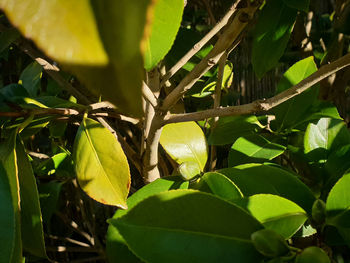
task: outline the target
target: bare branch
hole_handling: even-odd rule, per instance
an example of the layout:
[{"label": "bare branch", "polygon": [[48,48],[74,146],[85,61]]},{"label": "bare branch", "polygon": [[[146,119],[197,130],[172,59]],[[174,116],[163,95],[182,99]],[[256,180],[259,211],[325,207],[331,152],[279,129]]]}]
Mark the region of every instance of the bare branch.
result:
[{"label": "bare branch", "polygon": [[230,48],[233,42],[237,40],[239,36],[245,28],[256,12],[260,5],[259,2],[254,2],[254,4],[249,4],[249,6],[245,8],[238,9],[236,14],[231,23],[219,38],[213,49],[209,53],[198,65],[193,69],[165,99],[162,106],[161,105],[160,110],[165,111],[169,110],[182,96],[186,91],[192,87],[201,76],[217,63],[226,50]]},{"label": "bare branch", "polygon": [[268,99],[258,100],[248,104],[243,105],[212,109],[193,113],[168,115],[165,116],[163,124],[191,121],[196,121],[216,117],[239,115],[249,114],[253,114],[261,112],[265,112],[298,95],[324,79],[350,65],[350,53],[327,65],[322,66],[319,70],[314,73],[291,88],[282,92],[275,96]]},{"label": "bare branch", "polygon": [[193,46],[191,50],[190,50],[164,75],[161,82],[161,87],[162,85],[163,87],[167,80],[168,80],[180,69],[200,50],[201,50],[206,43],[210,40],[225,26],[226,26],[230,18],[237,10],[237,7],[238,3],[242,0],[238,0],[233,4],[223,18],[197,43]]}]

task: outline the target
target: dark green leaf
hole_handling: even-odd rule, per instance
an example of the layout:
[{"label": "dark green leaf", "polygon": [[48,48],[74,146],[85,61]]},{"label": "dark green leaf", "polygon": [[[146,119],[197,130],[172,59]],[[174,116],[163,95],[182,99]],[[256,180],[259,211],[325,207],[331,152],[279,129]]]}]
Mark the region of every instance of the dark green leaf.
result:
[{"label": "dark green leaf", "polygon": [[233,258],[240,262],[259,262],[260,258],[250,240],[250,235],[258,230],[262,229],[261,225],[251,216],[233,204],[205,193],[191,190],[176,190],[154,195],[142,201],[121,218],[111,220],[112,224],[117,227],[131,249],[141,258],[149,262],[232,262]]},{"label": "dark green leaf", "polygon": [[41,212],[40,208],[38,192],[36,182],[31,165],[29,161],[22,142],[17,141],[16,148],[18,171],[18,176],[20,189],[21,205],[21,219],[22,239],[23,249],[31,253],[36,256],[46,258],[45,246]]},{"label": "dark green leaf", "polygon": [[0,53],[1,53],[9,47],[16,39],[20,37],[20,35],[18,31],[14,28],[9,28],[11,29],[6,30],[0,34]]},{"label": "dark green leaf", "polygon": [[252,234],[251,238],[256,249],[262,254],[267,257],[275,258],[276,257],[282,256],[287,254],[290,250],[285,240],[280,235],[273,231],[268,229],[264,229],[256,232]]},{"label": "dark green leaf", "polygon": [[310,189],[298,179],[296,175],[276,166],[257,164],[247,164],[245,165],[241,165],[236,167],[219,170],[219,172],[225,175],[237,185],[242,192],[244,196],[250,196],[255,194],[266,193],[278,195],[294,202],[300,206],[311,215],[311,209],[315,199]]},{"label": "dark green leaf", "polygon": [[40,83],[43,69],[41,65],[35,61],[34,61],[26,67],[20,76],[20,82],[27,91],[28,93],[31,97],[35,97],[37,94],[40,87]]},{"label": "dark green leaf", "polygon": [[297,13],[297,10],[285,5],[283,1],[279,0],[269,0],[259,15],[258,21],[254,33],[254,39],[252,53],[252,60],[253,68],[258,77],[262,77],[265,73],[275,67],[282,56],[289,40],[293,28]]},{"label": "dark green leaf", "polygon": [[308,12],[310,1],[311,0],[283,0],[284,3],[290,7],[293,8],[306,12]]},{"label": "dark green leaf", "polygon": [[38,187],[40,200],[40,205],[42,213],[43,220],[46,224],[50,225],[50,221],[53,214],[56,210],[57,209],[57,205],[60,193],[63,183],[61,182],[52,181],[48,183],[40,183]]},{"label": "dark green leaf", "polygon": [[324,250],[318,247],[316,247],[312,246],[314,247],[309,247],[303,250],[301,254],[298,255],[295,262],[298,263],[316,263],[314,262],[321,263],[329,263],[331,262],[329,258]]},{"label": "dark green leaf", "polygon": [[212,145],[221,145],[233,143],[236,139],[240,137],[245,135],[252,134],[257,131],[261,130],[263,127],[259,122],[255,114],[250,116],[235,116],[220,118],[216,125],[213,129],[208,139],[208,143]]},{"label": "dark green leaf", "polygon": [[231,167],[241,164],[248,163],[256,163],[271,160],[280,155],[285,151],[286,147],[283,146],[267,139],[263,136],[255,134],[250,135],[238,138],[231,148],[228,158],[228,166]]}]

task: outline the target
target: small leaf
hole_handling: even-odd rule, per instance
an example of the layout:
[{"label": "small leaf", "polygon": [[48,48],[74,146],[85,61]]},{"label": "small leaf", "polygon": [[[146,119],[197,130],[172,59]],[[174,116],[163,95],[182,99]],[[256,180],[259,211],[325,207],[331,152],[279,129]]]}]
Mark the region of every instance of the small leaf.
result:
[{"label": "small leaf", "polygon": [[250,235],[258,230],[262,229],[261,225],[251,216],[233,204],[205,193],[191,190],[177,190],[162,193],[152,196],[139,203],[124,216],[110,221],[120,232],[133,252],[145,261],[150,262],[218,262],[232,262],[233,257],[237,262],[260,262],[261,258],[257,253],[250,240]]},{"label": "small leaf", "polygon": [[[132,208],[138,204],[138,203],[152,195],[156,194],[170,190],[179,189],[186,189],[189,187],[189,183],[182,180],[181,177],[175,176],[171,176],[160,178],[143,187],[128,198],[127,201],[128,210],[124,210],[118,209],[116,213],[114,214],[113,219],[117,219],[124,215]],[[106,249],[108,258],[110,262],[123,262],[127,263],[136,262],[141,262],[128,248],[125,241],[117,229],[113,224],[110,224],[108,228],[107,237]]]},{"label": "small leaf", "polygon": [[26,67],[20,76],[20,82],[23,86],[28,92],[28,93],[31,97],[35,97],[37,94],[40,87],[40,83],[43,69],[41,65],[35,61],[34,61]]},{"label": "small leaf", "polygon": [[[309,111],[312,106],[313,102],[317,99],[318,91],[318,87],[317,85],[295,97],[283,103],[276,107],[272,111],[276,117],[275,123],[274,123],[279,131],[288,128],[292,128],[295,124],[300,123],[300,120],[304,119],[304,115]],[[279,83],[277,89],[277,93],[281,92],[292,87],[316,71],[317,71],[317,67],[314,61],[313,57],[309,57],[296,63],[291,67],[287,70],[282,79]]]},{"label": "small leaf", "polygon": [[242,136],[252,134],[262,129],[263,127],[259,122],[255,114],[250,116],[235,116],[220,118],[216,125],[212,130],[208,140],[208,143],[212,145],[223,145],[232,143],[238,138]]},{"label": "small leaf", "polygon": [[196,162],[184,162],[179,165],[178,170],[183,179],[188,181],[189,180],[193,179],[195,176],[200,175],[201,171],[198,163]]},{"label": "small leaf", "polygon": [[302,182],[298,179],[296,175],[277,166],[257,164],[246,164],[231,168],[219,170],[219,172],[225,175],[237,185],[242,192],[244,196],[250,196],[256,194],[264,193],[278,195],[294,202],[297,204],[310,214],[312,206],[315,200],[314,196],[310,189]]},{"label": "small leaf", "polygon": [[313,247],[309,247],[303,250],[301,254],[299,254],[296,258],[296,263],[316,263],[314,262],[321,263],[331,263],[330,259],[329,258],[323,249],[320,249],[322,248],[311,246]]},{"label": "small leaf", "polygon": [[18,171],[18,176],[20,188],[21,206],[21,215],[22,239],[23,249],[39,257],[46,258],[45,246],[41,212],[40,208],[39,197],[36,182],[31,165],[25,152],[24,146],[21,141],[17,141],[16,148]]},{"label": "small leaf", "polygon": [[254,33],[254,39],[252,51],[252,59],[253,69],[259,78],[263,76],[267,72],[276,66],[279,60],[282,56],[289,40],[295,21],[297,13],[297,10],[285,5],[283,1],[279,0],[269,0],[264,7],[259,16],[257,24]]},{"label": "small leaf", "polygon": [[339,227],[350,228],[350,194],[349,190],[350,180],[350,173],[347,173],[337,182],[331,190],[326,201],[327,223]]},{"label": "small leaf", "polygon": [[276,143],[270,141],[263,136],[256,134],[252,134],[254,135],[250,135],[238,138],[234,144],[233,144],[229,153],[228,159],[228,163],[229,167],[235,166],[240,164],[258,162],[262,162],[266,161],[271,160],[280,155],[285,151],[286,147]]},{"label": "small leaf", "polygon": [[222,174],[215,172],[208,172],[210,173],[206,173],[200,178],[199,182],[194,185],[193,188],[204,192],[211,193],[224,199],[230,201],[237,199],[239,199],[243,197],[243,195],[239,189],[232,181]]},{"label": "small leaf", "polygon": [[194,122],[185,122],[181,123],[168,124],[164,126],[161,134],[160,141],[161,145],[172,158],[179,164],[186,162],[194,162],[198,164],[201,171],[203,171],[207,161],[208,155],[208,151],[205,137],[203,132],[199,126]]},{"label": "small leaf", "polygon": [[253,233],[251,237],[253,244],[258,251],[262,254],[267,257],[273,258],[282,256],[288,254],[290,250],[285,240],[280,235],[273,231],[268,229],[264,229]]},{"label": "small leaf", "polygon": [[152,19],[149,36],[146,40],[146,50],[144,56],[144,60],[145,69],[149,71],[155,67],[159,62],[169,51],[174,41],[179,28],[181,23],[184,6],[184,0],[157,0],[155,4],[152,14]]},{"label": "small leaf", "polygon": [[102,203],[116,206],[127,209],[126,201],[130,186],[130,175],[129,166],[126,157],[119,143],[111,133],[99,123],[89,118],[85,118],[79,128],[75,141],[73,159],[74,159],[78,182],[83,190],[92,198]]},{"label": "small leaf", "polygon": [[291,238],[296,232],[300,229],[307,219],[307,214],[303,209],[293,202],[289,200],[276,195],[266,194],[258,194],[252,196],[241,199],[234,200],[233,202],[249,212],[253,216],[257,219],[263,224],[266,229],[270,229],[287,239]]},{"label": "small leaf", "polygon": [[329,118],[321,118],[316,124],[310,123],[307,128],[304,139],[304,151],[308,156],[312,160],[320,160],[324,161],[328,159],[328,157],[332,150],[334,150],[345,144],[350,144],[350,134],[345,124],[342,120],[333,119]]}]

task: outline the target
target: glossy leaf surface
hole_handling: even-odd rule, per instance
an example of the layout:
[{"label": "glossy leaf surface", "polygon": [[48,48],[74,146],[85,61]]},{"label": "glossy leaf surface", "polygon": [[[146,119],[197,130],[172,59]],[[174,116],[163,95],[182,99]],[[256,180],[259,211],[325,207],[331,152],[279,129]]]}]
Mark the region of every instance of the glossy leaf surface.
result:
[{"label": "glossy leaf surface", "polygon": [[242,192],[244,196],[250,196],[256,194],[264,193],[278,195],[294,202],[304,209],[306,211],[311,214],[311,211],[315,198],[310,189],[296,177],[296,175],[277,166],[258,164],[247,164],[220,170],[218,171],[225,175],[237,185]]},{"label": "glossy leaf surface", "polygon": [[[275,125],[278,130],[282,130],[286,128],[290,128],[304,118],[304,114],[306,114],[309,110],[314,101],[317,99],[318,91],[317,85],[314,87],[291,99],[274,108],[272,111],[276,117]],[[309,57],[296,63],[291,67],[287,70],[282,79],[279,83],[277,89],[277,94],[295,85],[316,71],[317,67],[314,61],[313,57]]]},{"label": "glossy leaf surface", "polygon": [[250,235],[263,227],[254,218],[233,204],[208,194],[190,190],[175,190],[177,191],[164,192],[150,197],[141,202],[122,217],[111,222],[120,232],[132,250],[141,258],[149,262],[232,262],[232,257],[241,262],[257,262],[261,259],[250,241]]},{"label": "glossy leaf surface", "polygon": [[263,224],[266,229],[270,229],[287,239],[291,238],[297,231],[305,222],[307,218],[307,214],[303,209],[293,202],[289,200],[276,195],[266,194],[259,194],[241,199],[238,199],[233,202],[248,211],[257,219]]},{"label": "glossy leaf surface", "polygon": [[[186,189],[189,187],[189,183],[182,180],[181,177],[173,176],[161,178],[155,181],[150,183],[143,187],[128,198],[127,201],[128,210],[122,210],[120,209],[114,214],[113,219],[116,219],[124,215],[132,208],[140,202],[145,199],[152,195],[171,190],[178,189]],[[110,262],[123,262],[127,263],[136,262],[141,262],[141,260],[134,255],[129,249],[126,244],[125,241],[117,229],[113,224],[110,224],[108,228],[106,249],[108,258]]]},{"label": "glossy leaf surface", "polygon": [[180,123],[168,124],[163,127],[162,133],[160,138],[160,142],[162,146],[171,157],[179,164],[186,162],[196,162],[199,166],[202,172],[207,162],[208,155],[208,151],[205,137],[203,132],[199,126],[194,122],[184,122]]},{"label": "glossy leaf surface", "polygon": [[85,117],[80,126],[76,136],[73,155],[78,181],[82,189],[92,198],[102,203],[127,208],[126,201],[130,186],[130,174],[128,162],[122,149],[116,138],[105,128],[100,123]]},{"label": "glossy leaf surface", "polygon": [[270,141],[266,138],[262,136],[257,134],[251,135],[238,138],[232,146],[228,158],[228,163],[229,167],[235,166],[240,164],[257,162],[261,162],[271,160],[280,155],[287,149],[283,146],[274,142]]},{"label": "glossy leaf surface", "polygon": [[252,60],[253,68],[258,77],[262,77],[265,73],[275,67],[282,56],[289,40],[293,28],[297,13],[297,10],[289,7],[282,0],[269,0],[266,4],[260,14],[258,20],[254,33],[254,39],[252,53]]},{"label": "glossy leaf surface", "polygon": [[184,5],[184,0],[159,0],[155,2],[152,21],[150,28],[149,27],[150,32],[148,37],[146,40],[146,48],[144,56],[144,61],[145,69],[149,71],[156,66],[161,59],[163,59],[170,49],[174,41],[179,28],[181,23]]},{"label": "glossy leaf surface", "polygon": [[16,149],[18,169],[18,176],[20,188],[21,206],[21,221],[22,237],[23,249],[39,257],[46,258],[44,235],[42,223],[42,219],[39,200],[39,196],[35,179],[32,168],[24,148],[24,146],[21,142],[17,140]]},{"label": "glossy leaf surface", "polygon": [[224,199],[230,201],[237,199],[239,199],[243,197],[243,195],[239,189],[232,181],[222,174],[215,172],[209,172],[205,174],[200,178],[199,182],[195,184],[193,188],[204,192],[211,193]]},{"label": "glossy leaf surface", "polygon": [[252,134],[257,131],[261,130],[263,127],[259,122],[256,116],[252,115],[253,116],[232,116],[228,117],[220,118],[216,125],[212,130],[207,143],[214,145],[223,145],[232,143],[238,138],[245,135]]}]

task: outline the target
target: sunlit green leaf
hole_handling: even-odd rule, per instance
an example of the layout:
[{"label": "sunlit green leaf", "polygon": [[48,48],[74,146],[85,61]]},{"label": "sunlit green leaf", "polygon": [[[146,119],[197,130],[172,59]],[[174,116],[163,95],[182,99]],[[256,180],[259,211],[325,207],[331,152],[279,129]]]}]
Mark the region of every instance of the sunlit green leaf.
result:
[{"label": "sunlit green leaf", "polygon": [[29,161],[22,142],[17,141],[16,148],[18,171],[18,176],[20,189],[21,205],[21,219],[22,239],[23,249],[37,256],[46,258],[45,246],[42,222],[42,219],[39,201],[39,196],[35,179],[31,165]]},{"label": "sunlit green leaf", "polygon": [[205,193],[191,190],[178,190],[161,193],[152,196],[139,203],[124,216],[110,221],[120,232],[133,252],[145,261],[152,262],[230,262],[234,259],[240,262],[257,262],[261,260],[250,240],[251,234],[262,228],[261,224],[244,211],[233,204]]},{"label": "sunlit green leaf", "polygon": [[233,202],[248,211],[257,219],[263,224],[266,229],[270,229],[274,231],[282,236],[286,239],[291,238],[301,227],[307,219],[307,214],[303,209],[293,202],[280,196],[268,194],[259,194],[241,199],[234,200]]},{"label": "sunlit green leaf", "polygon": [[127,208],[126,201],[130,186],[130,175],[129,166],[125,155],[119,143],[112,133],[105,128],[100,123],[88,118],[84,118],[76,136],[73,155],[78,181],[82,189],[92,198],[102,203],[112,205],[118,206],[122,208]]},{"label": "sunlit green leaf", "polygon": [[[124,215],[132,208],[138,203],[152,195],[162,192],[170,190],[179,189],[187,189],[189,185],[188,181],[184,182],[181,177],[173,176],[168,177],[160,178],[143,187],[127,199],[128,210],[124,210],[118,209],[112,219],[117,219]],[[118,231],[116,227],[110,224],[108,229],[107,236],[107,242],[106,247],[108,258],[110,262],[125,262],[123,263],[141,262],[128,248],[125,241]]]},{"label": "sunlit green leaf", "polygon": [[208,155],[208,151],[205,137],[203,132],[199,126],[194,122],[185,122],[181,123],[168,124],[164,126],[161,134],[160,141],[161,145],[172,158],[179,164],[186,162],[196,162],[199,166],[201,171],[203,171],[207,161]]},{"label": "sunlit green leaf", "polygon": [[250,135],[238,138],[232,146],[228,158],[228,163],[229,167],[235,166],[240,164],[257,162],[261,162],[271,160],[280,155],[285,151],[286,147],[274,142],[269,140],[262,136],[257,134]]},{"label": "sunlit green leaf", "polygon": [[146,40],[146,48],[144,56],[145,62],[144,61],[145,69],[148,71],[155,67],[161,59],[163,59],[170,49],[174,41],[179,28],[181,23],[184,5],[184,0],[157,0],[155,4],[152,14],[152,20],[149,35]]}]

